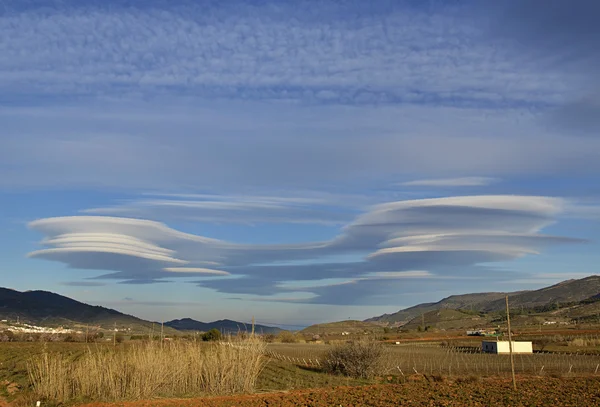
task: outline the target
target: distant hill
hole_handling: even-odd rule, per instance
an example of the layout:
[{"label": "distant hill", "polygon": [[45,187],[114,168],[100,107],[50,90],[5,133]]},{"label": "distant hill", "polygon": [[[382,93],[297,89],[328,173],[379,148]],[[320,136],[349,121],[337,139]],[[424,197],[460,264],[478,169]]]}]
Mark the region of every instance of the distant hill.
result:
[{"label": "distant hill", "polygon": [[419,326],[425,327],[430,326],[439,329],[464,329],[483,328],[488,326],[491,318],[485,314],[481,315],[477,313],[466,311],[450,309],[437,309],[425,313],[412,319],[402,327],[406,329],[418,329]]},{"label": "distant hill", "polygon": [[381,330],[382,328],[376,324],[364,321],[350,320],[312,325],[300,331],[300,333],[307,334],[319,334],[338,335],[343,332],[356,333],[361,333],[365,331],[376,330]]},{"label": "distant hill", "polygon": [[[471,311],[479,311],[480,308],[491,302],[498,300],[503,300],[507,293],[497,292],[490,292],[486,293],[481,293],[458,295],[449,296],[435,303],[425,303],[404,309],[392,314],[386,314],[368,319],[364,322],[372,322],[387,325],[402,325],[423,314],[433,311],[444,309],[463,309]],[[517,293],[510,293],[507,295],[512,296],[523,292],[519,292]]]},{"label": "distant hill", "polygon": [[[224,333],[234,334],[240,331],[250,332],[252,328],[251,324],[248,324],[241,322],[234,321],[226,319],[207,323],[188,318],[178,319],[167,322],[165,322],[165,325],[180,331],[200,331],[205,332],[215,328]],[[279,328],[256,324],[255,327],[255,332],[260,334],[263,333],[277,333],[283,330]]]},{"label": "distant hill", "polygon": [[[505,308],[505,295],[509,296],[511,309],[530,309],[548,307],[554,305],[559,309],[561,303],[565,306],[573,306],[577,303],[600,295],[600,276],[593,275],[582,279],[564,281],[554,285],[537,290],[506,293],[496,292],[456,295],[445,298],[438,302],[421,304],[390,314],[386,314],[368,319],[364,322],[372,322],[384,325],[404,325],[414,319],[416,324],[418,318],[423,314],[427,315],[433,311],[447,309],[489,313],[502,312]],[[596,315],[599,307],[591,305],[587,308],[579,309],[578,314],[583,318],[586,310]],[[568,317],[569,311],[563,311],[559,316]],[[548,311],[543,309],[538,312]]]},{"label": "distant hill", "polygon": [[[558,306],[562,303],[578,302],[600,294],[600,276],[595,275],[580,279],[567,280],[554,285],[537,290],[518,293],[514,293],[510,298],[510,304],[511,308],[530,308],[544,306],[554,304]],[[499,299],[485,304],[481,304],[481,310],[489,312],[492,311],[502,311],[505,307],[505,303],[503,299]]]},{"label": "distant hill", "polygon": [[[78,326],[87,325],[97,327],[101,329],[114,329],[115,324],[119,329],[130,329],[132,333],[147,333],[152,330],[153,323],[105,307],[89,305],[55,293],[44,291],[28,291],[22,292],[5,288],[0,288],[0,319],[13,321],[17,320],[28,323],[46,326]],[[169,328],[165,333],[170,334],[177,333]]]}]

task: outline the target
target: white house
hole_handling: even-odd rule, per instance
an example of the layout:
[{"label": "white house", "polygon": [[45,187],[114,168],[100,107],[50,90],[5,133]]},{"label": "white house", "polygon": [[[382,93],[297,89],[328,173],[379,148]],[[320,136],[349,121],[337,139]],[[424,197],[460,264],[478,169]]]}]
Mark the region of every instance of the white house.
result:
[{"label": "white house", "polygon": [[[482,351],[486,353],[505,354],[510,354],[509,341],[482,341]],[[533,353],[532,342],[530,341],[512,341],[513,353],[524,354]]]}]

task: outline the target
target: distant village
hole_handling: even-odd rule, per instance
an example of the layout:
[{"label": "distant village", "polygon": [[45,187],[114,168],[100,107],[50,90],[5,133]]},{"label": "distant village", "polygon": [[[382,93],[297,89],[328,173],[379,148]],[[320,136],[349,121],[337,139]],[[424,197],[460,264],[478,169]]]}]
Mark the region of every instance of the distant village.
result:
[{"label": "distant village", "polygon": [[51,327],[44,327],[32,325],[25,323],[11,323],[7,320],[0,320],[0,322],[3,326],[1,327],[6,330],[17,333],[33,333],[56,334],[81,334],[84,332],[62,327],[49,328]]}]

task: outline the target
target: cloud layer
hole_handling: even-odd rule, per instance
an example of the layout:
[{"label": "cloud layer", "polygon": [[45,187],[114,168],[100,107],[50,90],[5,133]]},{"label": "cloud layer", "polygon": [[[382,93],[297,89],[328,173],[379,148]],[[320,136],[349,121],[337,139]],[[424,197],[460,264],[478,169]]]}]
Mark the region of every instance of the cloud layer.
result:
[{"label": "cloud layer", "polygon": [[0,88],[4,94],[54,95],[89,96],[100,90],[109,94],[172,93],[226,98],[300,100],[315,103],[359,104],[408,102],[417,103],[505,106],[512,103],[532,102],[544,105],[562,99],[561,89],[544,85],[555,78],[552,72],[535,72],[530,64],[510,60],[505,52],[480,40],[482,33],[464,8],[455,6],[415,7],[408,2],[380,1],[369,4],[359,1],[329,2],[316,5],[311,2],[246,2],[242,1],[197,3],[193,1],[163,2],[132,2],[113,0],[106,6],[91,1],[73,2],[14,2],[0,17],[0,50],[5,58],[0,63]]},{"label": "cloud layer", "polygon": [[407,186],[413,186],[436,187],[462,187],[485,186],[497,181],[493,178],[485,177],[461,177],[459,178],[429,179],[409,181],[403,183],[400,185]]},{"label": "cloud layer", "polygon": [[[537,1],[509,1],[490,17],[499,7],[485,7],[486,19],[468,3],[427,5],[401,1],[281,2],[137,2],[114,0],[105,1],[11,2],[0,15],[0,136],[1,188],[52,187],[112,187],[196,192],[222,186],[228,192],[250,185],[275,188],[324,189],[332,185],[349,184],[360,187],[413,181],[412,186],[446,176],[474,186],[464,177],[505,178],[527,174],[537,176],[596,174],[600,169],[600,139],[572,136],[597,133],[598,88],[594,74],[598,60],[598,31],[590,18],[598,8],[594,1],[579,1],[575,8],[553,0],[550,8]],[[303,219],[341,224],[351,219],[317,209],[317,213],[303,213]],[[274,208],[255,219],[290,220],[293,216]],[[166,209],[170,202],[152,202]]]},{"label": "cloud layer", "polygon": [[[464,196],[391,202],[375,206],[346,225],[335,238],[327,241],[296,244],[259,245],[233,243],[176,231],[160,223],[148,220],[99,216],[80,216],[43,219],[30,223],[30,227],[46,236],[42,243],[47,248],[32,252],[29,256],[63,262],[72,268],[112,271],[94,278],[134,284],[159,282],[174,278],[191,277],[191,282],[225,293],[264,297],[269,300],[281,301],[281,297],[299,296],[296,302],[339,304],[386,304],[393,300],[393,292],[403,291],[415,286],[412,282],[426,279],[434,285],[449,279],[478,279],[488,263],[509,261],[528,255],[537,254],[550,245],[577,242],[577,239],[540,234],[541,230],[555,221],[566,205],[561,199],[529,196]],[[513,277],[511,273],[499,276],[493,278]]]}]

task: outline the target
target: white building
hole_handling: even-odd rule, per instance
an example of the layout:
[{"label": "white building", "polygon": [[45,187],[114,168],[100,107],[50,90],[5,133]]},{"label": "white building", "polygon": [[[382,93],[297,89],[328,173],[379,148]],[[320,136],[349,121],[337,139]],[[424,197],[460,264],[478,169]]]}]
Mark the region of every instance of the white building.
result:
[{"label": "white building", "polygon": [[[509,354],[510,352],[509,341],[482,341],[482,351],[486,353],[505,354]],[[530,341],[512,341],[513,353],[524,354],[533,353],[532,342]]]}]

